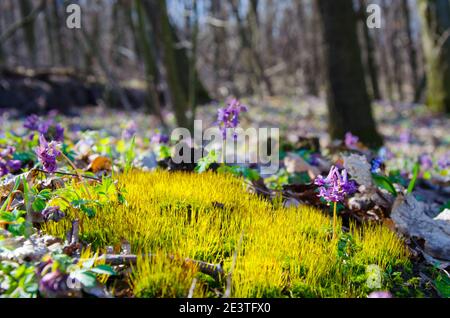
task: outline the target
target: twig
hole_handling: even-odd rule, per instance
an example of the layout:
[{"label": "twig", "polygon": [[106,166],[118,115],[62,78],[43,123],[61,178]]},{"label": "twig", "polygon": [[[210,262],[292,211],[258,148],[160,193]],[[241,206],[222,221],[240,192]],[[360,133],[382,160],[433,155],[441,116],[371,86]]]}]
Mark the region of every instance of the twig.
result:
[{"label": "twig", "polygon": [[30,14],[25,17],[21,20],[14,24],[2,34],[0,36],[0,43],[2,43],[7,40],[18,30],[35,19],[45,7],[46,6],[46,2],[45,0],[41,0],[41,1],[37,7],[30,12]]},{"label": "twig", "polygon": [[[79,179],[80,176],[85,179],[88,179],[93,180],[99,182],[103,181],[99,178],[83,175],[81,175],[70,173],[58,171],[57,171],[52,173],[56,174],[69,176],[76,177],[78,177]],[[36,171],[41,172],[47,174],[51,174],[51,173],[46,171],[42,169],[35,169]]]},{"label": "twig", "polygon": [[[224,276],[224,272],[220,264],[214,264],[203,262],[204,261],[193,260],[189,258],[185,258],[183,261],[184,264],[189,264],[196,266],[199,271],[212,277],[216,280],[220,280]],[[138,256],[133,254],[121,255],[113,254],[115,255],[108,254],[104,254],[98,257],[99,260],[104,260],[106,264],[114,266],[123,265],[136,265]],[[168,257],[172,260],[176,259],[172,255]],[[151,254],[147,254],[148,257],[154,257],[155,255]],[[141,255],[144,257],[147,255]]]},{"label": "twig", "polygon": [[77,244],[79,241],[79,220],[75,220],[73,221],[72,222],[72,228],[69,234],[68,240],[69,244]]},{"label": "twig", "polygon": [[61,151],[61,156],[65,159],[74,170],[77,175],[78,178],[87,194],[90,200],[92,200],[92,197],[82,177],[74,163],[62,152]]},{"label": "twig", "polygon": [[232,282],[232,274],[236,264],[238,253],[238,252],[240,249],[243,239],[244,231],[242,231],[238,245],[234,252],[233,256],[232,265],[230,271],[227,276],[226,284],[226,288],[223,298],[228,298],[231,296]]},{"label": "twig", "polygon": [[194,278],[193,280],[190,288],[189,291],[187,298],[193,298],[193,296],[195,289],[197,281],[197,278]]}]

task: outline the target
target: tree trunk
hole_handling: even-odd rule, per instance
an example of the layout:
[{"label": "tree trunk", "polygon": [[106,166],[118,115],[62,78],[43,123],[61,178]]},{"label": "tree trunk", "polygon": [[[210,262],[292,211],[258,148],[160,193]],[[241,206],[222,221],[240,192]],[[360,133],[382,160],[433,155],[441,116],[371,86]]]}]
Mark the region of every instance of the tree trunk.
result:
[{"label": "tree trunk", "polygon": [[426,62],[427,84],[427,104],[434,112],[441,112],[450,113],[450,41],[449,37],[450,33],[450,4],[448,0],[419,0],[419,8],[422,20],[423,30],[422,34],[423,40],[423,45]]},{"label": "tree trunk", "polygon": [[[34,31],[34,18],[23,25],[24,36],[26,45],[31,63],[34,66],[36,66],[37,60],[37,49],[35,36]],[[30,0],[19,0],[19,4],[21,16],[21,19],[25,19],[32,12],[33,8]]]},{"label": "tree trunk", "polygon": [[368,16],[366,12],[367,3],[366,0],[360,0],[360,12],[361,24],[363,33],[364,41],[366,48],[367,69],[370,77],[370,81],[372,93],[373,98],[377,100],[381,99],[381,96],[378,81],[378,74],[375,56],[375,47],[373,39],[369,29],[366,22]]},{"label": "tree trunk", "polygon": [[316,50],[313,47],[315,44],[312,37],[316,37],[318,35],[314,34],[312,26],[313,22],[312,18],[307,19],[307,15],[305,13],[305,4],[303,0],[298,0],[296,3],[296,15],[301,34],[299,34],[300,39],[299,56],[300,67],[302,71],[307,95],[318,96],[319,92],[317,80],[317,75],[314,69],[314,62]]},{"label": "tree trunk", "polygon": [[150,37],[151,33],[147,28],[147,22],[146,18],[147,16],[142,5],[142,0],[136,0],[135,3],[138,21],[135,27],[131,15],[130,18],[131,28],[135,30],[140,41],[136,41],[141,45],[138,45],[139,55],[143,56],[145,68],[146,76],[147,88],[149,96],[149,100],[147,102],[148,110],[153,109],[160,120],[162,125],[167,126],[163,117],[159,98],[159,94],[157,90],[158,76],[157,69],[153,52],[154,50],[151,45],[152,38]]},{"label": "tree trunk", "polygon": [[61,29],[61,22],[62,24],[58,10],[58,5],[57,1],[50,1],[51,5],[52,13],[53,28],[56,34],[56,44],[58,52],[59,61],[62,65],[66,65],[67,61],[66,57],[65,48],[63,42],[63,35]]},{"label": "tree trunk", "polygon": [[165,0],[158,0],[153,2],[145,2],[143,3],[152,23],[152,27],[163,53],[163,62],[166,74],[166,78],[171,101],[175,114],[178,126],[187,128],[190,127],[186,113],[187,107],[187,100],[180,77],[178,76],[177,63],[174,47],[174,37],[172,33],[168,14]]},{"label": "tree trunk", "polygon": [[411,17],[410,9],[408,4],[408,0],[401,0],[401,8],[402,14],[405,20],[405,23],[407,42],[406,44],[410,63],[412,83],[414,94],[417,97],[417,91],[419,87],[419,79],[417,57],[417,52],[416,47],[414,42]]},{"label": "tree trunk", "polygon": [[318,4],[325,44],[325,54],[327,82],[327,100],[329,115],[329,132],[332,138],[342,139],[347,131],[359,136],[360,140],[369,146],[376,147],[382,145],[382,140],[376,129],[371,108],[371,103],[366,87],[360,48],[357,36],[357,22],[352,0],[331,1],[327,0],[318,0]]}]

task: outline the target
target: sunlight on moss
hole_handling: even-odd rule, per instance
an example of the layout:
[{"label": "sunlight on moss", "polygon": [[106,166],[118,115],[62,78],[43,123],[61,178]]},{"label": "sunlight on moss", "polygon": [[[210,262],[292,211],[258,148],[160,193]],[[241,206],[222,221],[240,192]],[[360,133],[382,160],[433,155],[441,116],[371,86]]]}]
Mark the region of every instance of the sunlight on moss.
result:
[{"label": "sunlight on moss", "polygon": [[[407,253],[402,241],[387,228],[378,226],[352,227],[345,240],[331,240],[331,220],[320,211],[312,207],[282,208],[245,191],[242,180],[226,175],[211,173],[196,174],[159,172],[133,172],[119,177],[119,188],[123,189],[127,205],[117,203],[101,208],[94,218],[83,218],[81,224],[81,238],[101,249],[109,245],[116,246],[123,240],[130,242],[133,253],[153,253],[154,257],[139,260],[130,277],[131,284],[137,296],[148,297],[186,297],[196,276],[198,280],[194,293],[195,297],[216,296],[215,290],[223,293],[227,285],[225,278],[218,282],[178,263],[166,255],[181,259],[188,258],[213,263],[222,263],[226,274],[232,269],[233,253],[237,253],[236,264],[232,272],[231,297],[363,297],[370,291],[366,285],[366,265],[376,264],[383,271],[388,267],[403,267],[409,265]],[[69,211],[69,217],[58,223],[48,223],[44,229],[48,232],[63,238],[69,230],[72,216]]]}]

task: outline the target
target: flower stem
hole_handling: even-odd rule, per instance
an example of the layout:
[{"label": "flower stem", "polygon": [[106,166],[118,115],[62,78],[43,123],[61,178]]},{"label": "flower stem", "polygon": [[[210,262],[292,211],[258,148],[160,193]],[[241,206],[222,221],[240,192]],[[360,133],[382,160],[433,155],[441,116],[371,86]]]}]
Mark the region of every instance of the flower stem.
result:
[{"label": "flower stem", "polygon": [[[55,171],[54,174],[62,175],[76,177],[78,178],[80,176],[77,174],[70,173],[59,171]],[[92,180],[99,182],[103,181],[102,180],[98,178],[93,177],[84,175],[81,175],[82,178]],[[42,169],[36,169],[36,171],[48,174],[52,174]]]},{"label": "flower stem", "polygon": [[75,165],[62,151],[61,154],[61,155],[68,163],[73,169],[87,194],[90,200],[91,199],[92,201],[92,197],[87,187],[86,186],[85,181]]},{"label": "flower stem", "polygon": [[337,204],[338,203],[334,202],[333,209],[333,241],[336,237],[336,233],[337,229],[336,231],[337,221]]}]

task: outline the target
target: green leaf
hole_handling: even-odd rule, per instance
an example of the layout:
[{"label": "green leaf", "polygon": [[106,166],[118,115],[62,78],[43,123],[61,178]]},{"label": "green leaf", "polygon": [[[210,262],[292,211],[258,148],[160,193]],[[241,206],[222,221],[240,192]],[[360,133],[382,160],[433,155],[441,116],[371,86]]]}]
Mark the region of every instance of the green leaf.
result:
[{"label": "green leaf", "polygon": [[372,177],[374,182],[377,186],[390,192],[393,196],[397,196],[397,192],[394,186],[390,180],[384,176],[377,174],[372,174]]},{"label": "green leaf", "polygon": [[210,166],[213,163],[217,162],[218,159],[217,154],[215,151],[216,150],[211,150],[207,155],[207,156],[200,158],[195,169],[196,172],[199,173],[205,172]]},{"label": "green leaf", "polygon": [[439,292],[442,298],[450,298],[450,278],[446,275],[440,273],[436,280],[435,279],[434,284],[436,288]]},{"label": "green leaf", "polygon": [[37,212],[41,212],[45,208],[46,204],[46,202],[40,198],[35,198],[35,199],[32,205],[32,209]]},{"label": "green leaf", "polygon": [[84,271],[78,271],[71,273],[71,276],[80,282],[84,287],[89,288],[94,287],[96,284],[96,276],[92,273],[82,270]]},{"label": "green leaf", "polygon": [[413,168],[413,176],[408,186],[407,193],[412,193],[413,189],[414,189],[417,178],[420,171],[420,167],[419,163],[416,163]]},{"label": "green leaf", "polygon": [[113,270],[111,266],[107,265],[99,265],[94,268],[90,269],[92,270],[90,271],[100,275],[114,275],[116,274],[114,270]]}]

